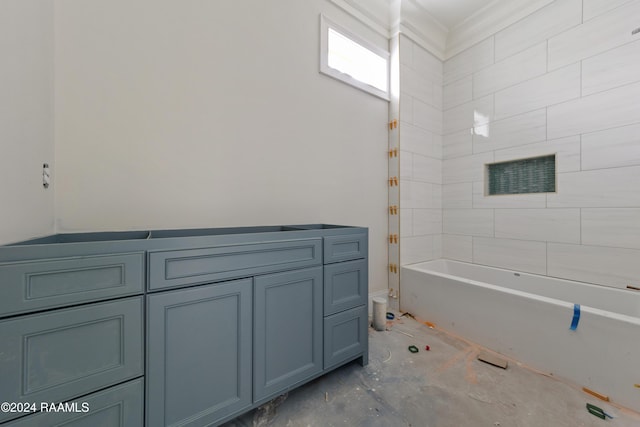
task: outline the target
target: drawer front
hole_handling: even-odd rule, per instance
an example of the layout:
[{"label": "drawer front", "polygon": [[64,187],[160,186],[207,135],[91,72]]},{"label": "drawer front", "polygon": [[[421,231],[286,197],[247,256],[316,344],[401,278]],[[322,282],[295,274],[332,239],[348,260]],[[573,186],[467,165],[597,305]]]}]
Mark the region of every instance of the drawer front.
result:
[{"label": "drawer front", "polygon": [[94,427],[98,426],[111,427],[139,427],[143,425],[143,379],[137,379],[69,402],[71,411],[63,412],[43,412],[18,419],[3,426],[10,427],[49,427],[53,426],[76,427]]},{"label": "drawer front", "polygon": [[155,290],[194,284],[200,284],[283,270],[322,265],[321,238],[257,244],[214,247],[210,248],[169,251],[149,252],[149,290]]},{"label": "drawer front", "polygon": [[366,258],[368,253],[368,243],[367,234],[364,233],[360,234],[355,234],[332,236],[324,237],[324,263],[327,264],[357,259]]},{"label": "drawer front", "polygon": [[63,258],[0,264],[0,282],[2,286],[2,297],[0,301],[0,317],[9,315],[122,296],[138,294],[144,292],[144,252],[113,255]]},{"label": "drawer front", "polygon": [[324,314],[329,315],[337,313],[344,310],[367,304],[368,292],[368,268],[367,259],[326,265],[324,268]]},{"label": "drawer front", "polygon": [[367,311],[366,306],[362,306],[324,318],[324,369],[330,368],[364,353],[368,348]]},{"label": "drawer front", "polygon": [[[143,375],[143,297],[134,297],[113,302],[94,304],[51,312],[20,317],[0,322],[0,395],[5,402],[63,402],[126,380]],[[15,414],[0,412],[0,422],[15,418]]]}]

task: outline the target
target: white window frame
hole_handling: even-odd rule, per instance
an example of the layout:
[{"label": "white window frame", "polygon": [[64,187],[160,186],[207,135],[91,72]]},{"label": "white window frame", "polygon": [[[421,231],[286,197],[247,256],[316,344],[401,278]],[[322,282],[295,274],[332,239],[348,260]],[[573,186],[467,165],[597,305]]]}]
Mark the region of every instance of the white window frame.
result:
[{"label": "white window frame", "polygon": [[[390,98],[390,94],[389,90],[390,86],[390,53],[346,29],[330,20],[323,15],[320,15],[320,72],[328,76],[341,81],[389,102]],[[328,40],[329,28],[343,35],[384,59],[386,63],[387,85],[387,90],[385,91],[358,80],[349,75],[328,66]]]}]

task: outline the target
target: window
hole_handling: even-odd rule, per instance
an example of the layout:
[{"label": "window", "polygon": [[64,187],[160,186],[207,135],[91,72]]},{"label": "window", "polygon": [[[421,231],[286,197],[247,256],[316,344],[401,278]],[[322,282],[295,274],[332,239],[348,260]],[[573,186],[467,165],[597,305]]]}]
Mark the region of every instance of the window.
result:
[{"label": "window", "polygon": [[321,16],[321,45],[320,72],[384,99],[389,101],[389,53],[381,49]]},{"label": "window", "polygon": [[487,182],[486,195],[524,194],[533,193],[541,193],[556,192],[556,160],[555,155],[550,155],[491,164],[487,164],[486,174]]}]

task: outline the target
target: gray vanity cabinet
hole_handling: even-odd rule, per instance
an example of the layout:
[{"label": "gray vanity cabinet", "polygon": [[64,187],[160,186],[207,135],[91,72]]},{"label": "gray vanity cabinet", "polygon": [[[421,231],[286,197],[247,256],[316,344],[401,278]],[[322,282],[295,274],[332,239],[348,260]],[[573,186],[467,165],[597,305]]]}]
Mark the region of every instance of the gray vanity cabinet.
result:
[{"label": "gray vanity cabinet", "polygon": [[252,405],[251,382],[252,370],[252,279],[243,279],[147,295],[148,318],[147,387],[147,427],[172,426],[209,426]]},{"label": "gray vanity cabinet", "polygon": [[0,402],[89,404],[89,412],[0,413],[0,427],[96,427],[194,427],[217,426],[354,359],[367,364],[368,232],[366,228],[320,224],[303,225],[124,232],[58,234],[0,247]]},{"label": "gray vanity cabinet", "polygon": [[254,312],[254,401],[261,401],[286,391],[295,385],[321,372],[323,367],[322,336],[323,308],[323,267],[317,267],[255,277]]}]

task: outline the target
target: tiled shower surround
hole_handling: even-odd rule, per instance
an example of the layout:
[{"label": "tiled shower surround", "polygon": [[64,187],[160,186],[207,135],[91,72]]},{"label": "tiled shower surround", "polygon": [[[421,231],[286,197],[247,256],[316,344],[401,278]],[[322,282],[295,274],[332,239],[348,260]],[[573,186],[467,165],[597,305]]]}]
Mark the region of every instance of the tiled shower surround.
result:
[{"label": "tiled shower surround", "polygon": [[[640,26],[640,0],[558,0],[444,62],[443,75],[442,164],[417,165],[415,148],[408,131],[417,123],[414,91],[407,95],[401,78],[401,154],[411,153],[412,161],[401,159],[402,174],[401,195],[402,264],[438,258],[437,212],[440,201],[437,174],[441,169],[442,197],[442,257],[446,258],[623,288],[640,285],[640,73],[640,33],[632,36],[632,31]],[[521,195],[485,196],[485,163],[539,156],[557,154],[557,193]],[[431,183],[430,203],[415,204],[415,177],[426,177],[421,181]],[[419,227],[416,234],[416,224],[430,224],[429,234]]]},{"label": "tiled shower surround", "polygon": [[442,156],[443,96],[442,92],[443,70],[442,62],[405,36],[401,35],[399,39],[400,85],[400,123],[399,127],[400,143],[400,242],[401,265],[441,258],[442,238]]}]

